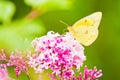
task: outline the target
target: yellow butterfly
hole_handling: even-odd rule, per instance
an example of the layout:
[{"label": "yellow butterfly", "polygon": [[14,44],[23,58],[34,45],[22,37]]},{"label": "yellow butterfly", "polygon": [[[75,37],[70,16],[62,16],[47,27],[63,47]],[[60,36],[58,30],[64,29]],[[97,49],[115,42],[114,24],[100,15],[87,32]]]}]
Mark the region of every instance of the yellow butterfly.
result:
[{"label": "yellow butterfly", "polygon": [[78,21],[74,24],[73,25],[72,27],[67,27],[67,28],[74,38],[79,41],[79,42],[85,46],[88,46],[93,43],[96,39],[98,35],[98,27],[100,23],[102,15],[102,13],[100,12],[96,12],[83,18]]}]

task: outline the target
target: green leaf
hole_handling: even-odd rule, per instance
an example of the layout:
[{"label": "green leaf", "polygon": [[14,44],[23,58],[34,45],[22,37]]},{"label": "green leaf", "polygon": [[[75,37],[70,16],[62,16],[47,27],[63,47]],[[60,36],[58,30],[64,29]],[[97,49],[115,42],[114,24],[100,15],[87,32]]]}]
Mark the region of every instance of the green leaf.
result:
[{"label": "green leaf", "polygon": [[0,0],[0,22],[5,23],[9,23],[10,22],[12,18],[14,13],[15,13],[15,5],[11,2],[7,0]]},{"label": "green leaf", "polygon": [[15,22],[8,26],[10,27],[7,27],[7,25],[3,26],[1,26],[0,31],[0,48],[6,49],[6,50],[11,52],[12,51],[16,49],[20,50],[24,51],[22,50],[27,50],[31,48],[31,41],[35,38],[44,34],[45,33],[45,29],[44,26],[41,21],[33,20],[32,21],[26,20],[19,20]]},{"label": "green leaf", "polygon": [[69,9],[71,5],[71,4],[70,0],[24,0],[26,4],[33,7],[34,8],[39,8],[41,10],[45,11],[59,9]]},{"label": "green leaf", "polygon": [[39,20],[34,20],[22,19],[24,20],[20,20],[16,22],[15,22],[14,26],[18,26],[13,28],[15,29],[14,30],[17,34],[19,31],[19,35],[25,38],[33,39],[37,36],[38,36],[42,35],[45,31],[45,29],[43,23]]}]

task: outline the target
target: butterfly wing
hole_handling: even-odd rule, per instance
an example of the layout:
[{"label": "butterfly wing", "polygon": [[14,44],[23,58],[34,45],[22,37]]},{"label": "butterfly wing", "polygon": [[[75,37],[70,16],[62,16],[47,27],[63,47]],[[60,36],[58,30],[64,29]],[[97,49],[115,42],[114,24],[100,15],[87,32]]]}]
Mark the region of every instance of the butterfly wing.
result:
[{"label": "butterfly wing", "polygon": [[82,44],[86,46],[88,46],[93,43],[96,39],[98,35],[98,27],[100,23],[102,15],[102,13],[100,12],[96,12],[92,14],[81,19],[75,23],[72,27],[68,27],[69,32],[73,35],[73,37],[77,40]]}]

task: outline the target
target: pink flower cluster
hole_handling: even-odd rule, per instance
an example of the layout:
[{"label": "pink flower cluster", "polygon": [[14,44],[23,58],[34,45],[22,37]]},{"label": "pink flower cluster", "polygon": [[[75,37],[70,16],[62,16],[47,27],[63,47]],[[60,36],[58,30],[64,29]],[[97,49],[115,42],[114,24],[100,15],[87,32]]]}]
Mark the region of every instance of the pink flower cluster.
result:
[{"label": "pink flower cluster", "polygon": [[27,62],[21,57],[23,56],[18,55],[20,56],[11,55],[9,60],[9,64],[12,66],[15,66],[14,72],[15,71],[17,78],[21,73],[22,71],[26,73],[27,73],[27,69],[26,65],[27,67]]},{"label": "pink flower cluster", "polygon": [[[97,70],[95,66],[93,70],[91,69],[89,70],[86,65],[84,68],[84,73],[83,74],[81,73],[77,76],[73,76],[69,79],[67,80],[94,80],[100,78],[102,75],[102,70]],[[50,75],[49,75],[51,79],[52,80],[57,80],[56,75],[52,74]],[[62,79],[61,78],[61,80],[62,80]]]},{"label": "pink flower cluster", "polygon": [[29,58],[29,60],[28,64],[32,66],[30,67],[33,67],[37,72],[41,72],[49,68],[53,71],[53,74],[58,75],[60,77],[64,76],[64,79],[69,79],[73,76],[74,72],[73,67],[77,69],[78,70],[79,70],[86,58],[84,54],[84,49],[82,45],[71,36],[71,34],[67,33],[64,35],[60,35],[57,33],[55,33],[51,31],[52,32],[47,32],[49,33],[45,36],[35,39],[33,42],[34,47],[36,52],[40,54],[35,54]]},{"label": "pink flower cluster", "polygon": [[80,80],[91,80],[96,79],[102,76],[102,70],[97,70],[97,68],[95,66],[93,70],[91,69],[89,70],[85,65],[84,69],[84,73],[83,77],[84,78],[80,77]]},{"label": "pink flower cluster", "polygon": [[0,67],[0,80],[15,80],[11,78],[10,78],[8,74],[7,68],[5,67]]},{"label": "pink flower cluster", "polygon": [[[27,62],[22,57],[21,55],[18,55],[19,54],[19,52],[16,53],[17,55],[13,55],[13,54],[10,55],[8,59],[6,56],[3,50],[2,50],[2,52],[0,53],[0,61],[4,61],[5,63],[0,63],[0,73],[5,72],[3,74],[5,73],[5,75],[4,76],[7,76],[8,73],[7,73],[7,67],[10,67],[10,66],[15,66],[14,71],[15,71],[17,77],[21,74],[22,71],[27,72],[27,67],[26,66],[27,65]],[[9,80],[9,79],[6,79],[6,78],[2,80]],[[2,77],[2,75],[0,75],[0,77]],[[2,78],[0,78],[0,80],[1,80]],[[10,80],[11,80],[11,79]]]}]

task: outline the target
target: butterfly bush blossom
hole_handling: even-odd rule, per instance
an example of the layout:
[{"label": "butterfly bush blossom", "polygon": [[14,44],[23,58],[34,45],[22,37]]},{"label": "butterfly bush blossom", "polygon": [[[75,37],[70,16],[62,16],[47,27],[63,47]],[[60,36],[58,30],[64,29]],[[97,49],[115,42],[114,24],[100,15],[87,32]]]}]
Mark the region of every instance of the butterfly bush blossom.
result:
[{"label": "butterfly bush blossom", "polygon": [[[44,70],[51,69],[53,73],[48,75],[51,77],[51,80],[59,80],[55,77],[58,76],[59,76],[60,80],[91,80],[96,79],[102,76],[102,72],[101,70],[97,70],[96,67],[92,70],[91,68],[90,70],[85,66],[84,70],[84,74],[80,73],[79,76],[74,76],[75,72],[79,71],[81,66],[82,66],[83,62],[86,60],[86,56],[84,54],[84,48],[78,41],[74,39],[70,33],[67,33],[63,35],[57,34],[59,33],[53,33],[55,32],[51,31],[47,33],[48,34],[39,38],[36,38],[32,43],[34,47],[36,54],[30,55],[29,54],[29,59],[28,64],[32,67],[33,67],[36,72],[40,72],[41,74]],[[73,70],[74,67],[77,70]]]},{"label": "butterfly bush blossom", "polygon": [[36,53],[37,52],[41,54],[35,54],[31,57],[29,59],[31,60],[27,63],[33,67],[37,72],[41,72],[49,68],[54,72],[52,73],[61,77],[62,76],[64,76],[65,79],[68,79],[72,77],[74,73],[73,67],[79,70],[83,63],[86,59],[85,55],[84,54],[84,47],[77,41],[70,35],[72,34],[66,33],[65,35],[61,35],[57,33],[55,33],[51,31],[52,32],[48,32],[48,34],[42,37],[36,39],[31,43],[34,45]]}]

